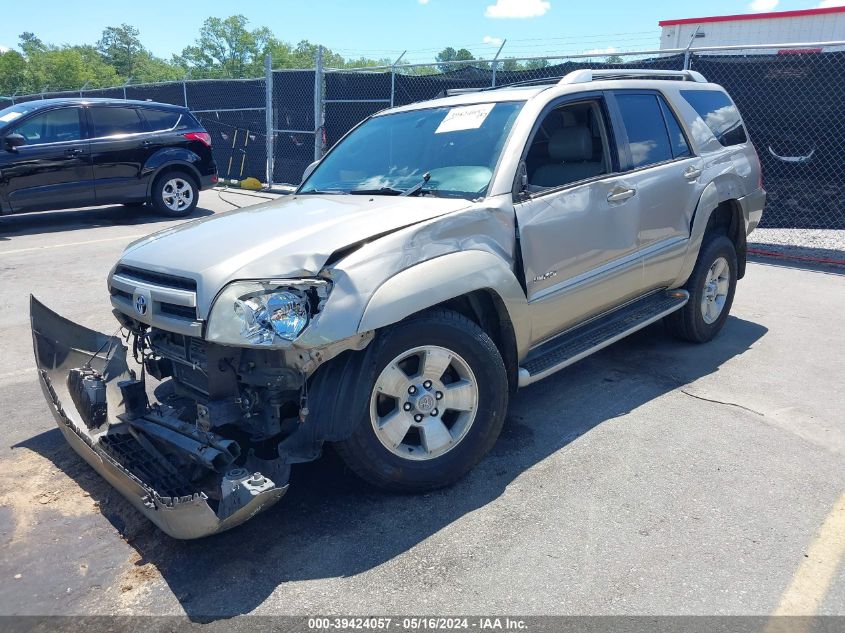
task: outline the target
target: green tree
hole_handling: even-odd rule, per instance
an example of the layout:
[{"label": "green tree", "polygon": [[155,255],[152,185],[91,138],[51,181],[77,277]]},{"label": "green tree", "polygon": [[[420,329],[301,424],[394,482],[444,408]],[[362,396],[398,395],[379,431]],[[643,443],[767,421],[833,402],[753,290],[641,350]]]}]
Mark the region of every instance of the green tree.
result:
[{"label": "green tree", "polygon": [[[119,85],[130,79],[136,83],[171,81],[188,78],[238,78],[263,76],[265,55],[272,54],[274,68],[313,68],[319,45],[304,39],[294,46],[277,39],[267,27],[250,29],[248,20],[242,14],[223,18],[211,17],[204,22],[195,43],[170,60],[159,59],[144,47],[138,29],[128,24],[106,27],[96,45],[53,45],[45,42],[32,32],[21,33],[19,45],[22,52],[12,51],[0,54],[0,93],[78,90],[86,85],[92,88]],[[353,67],[391,64],[391,60],[361,57],[349,60],[325,47],[323,47],[323,62],[326,67]],[[461,59],[472,57],[468,51],[462,50],[455,53]]]},{"label": "green tree", "polygon": [[543,69],[549,66],[550,62],[546,59],[534,59],[526,61],[523,67],[524,70],[536,70]]},{"label": "green tree", "polygon": [[[187,74],[185,68],[179,65],[175,64],[154,56],[147,51],[135,61],[133,73],[131,78],[133,83],[144,83],[174,81],[179,81],[186,78]],[[129,79],[130,77],[126,77],[123,79]]]},{"label": "green tree", "polygon": [[268,28],[264,27],[252,30],[248,29],[249,20],[241,14],[222,19],[215,17],[208,18],[203,24],[194,46],[186,47],[176,61],[192,70],[192,76],[218,77],[235,78],[260,76],[263,72],[263,58],[275,43],[272,33]]},{"label": "green tree", "polygon": [[469,50],[462,48],[457,50],[452,47],[446,47],[435,56],[438,63],[438,67],[441,72],[447,72],[463,66],[463,64],[450,64],[442,62],[473,61],[475,58]]},{"label": "green tree", "polygon": [[0,54],[0,94],[6,95],[10,95],[20,90],[24,85],[26,74],[26,60],[18,51],[9,50]]},{"label": "green tree", "polygon": [[67,46],[59,48],[51,48],[28,58],[28,74],[35,81],[31,87],[33,91],[46,90],[76,90],[87,84],[90,87],[105,87],[120,84],[120,78],[116,70],[105,62],[93,46]]},{"label": "green tree", "polygon": [[46,47],[42,41],[31,32],[24,32],[19,37],[19,44],[21,49],[27,57],[28,56],[46,50]]},{"label": "green tree", "polygon": [[622,57],[614,54],[607,57],[606,62],[606,63],[611,64],[620,64],[624,61]]},{"label": "green tree", "polygon": [[134,27],[124,23],[118,27],[107,27],[103,32],[101,38],[97,43],[97,48],[106,63],[114,67],[118,74],[127,79],[134,76],[136,67],[143,57],[150,56],[143,46],[139,38],[139,31]]}]

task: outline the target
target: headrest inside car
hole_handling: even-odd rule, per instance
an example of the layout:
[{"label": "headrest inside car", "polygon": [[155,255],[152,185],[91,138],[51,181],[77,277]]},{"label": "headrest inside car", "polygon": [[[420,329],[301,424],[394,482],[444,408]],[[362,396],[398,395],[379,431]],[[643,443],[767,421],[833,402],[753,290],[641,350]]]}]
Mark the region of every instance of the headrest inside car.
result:
[{"label": "headrest inside car", "polygon": [[558,162],[588,161],[592,159],[593,151],[592,138],[588,128],[583,126],[561,128],[550,136],[548,147],[549,155],[552,160]]}]

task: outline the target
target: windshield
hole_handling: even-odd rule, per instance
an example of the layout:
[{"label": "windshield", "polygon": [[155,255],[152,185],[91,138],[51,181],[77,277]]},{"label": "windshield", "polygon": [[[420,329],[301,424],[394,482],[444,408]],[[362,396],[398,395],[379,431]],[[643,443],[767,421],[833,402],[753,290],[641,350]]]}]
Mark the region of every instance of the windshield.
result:
[{"label": "windshield", "polygon": [[485,194],[504,143],[523,102],[502,102],[417,110],[374,117],[357,128],[328,154],[300,188],[299,193],[362,193],[392,195],[427,195],[475,198]]},{"label": "windshield", "polygon": [[4,128],[10,123],[33,109],[32,105],[24,104],[17,104],[0,110],[0,129]]}]

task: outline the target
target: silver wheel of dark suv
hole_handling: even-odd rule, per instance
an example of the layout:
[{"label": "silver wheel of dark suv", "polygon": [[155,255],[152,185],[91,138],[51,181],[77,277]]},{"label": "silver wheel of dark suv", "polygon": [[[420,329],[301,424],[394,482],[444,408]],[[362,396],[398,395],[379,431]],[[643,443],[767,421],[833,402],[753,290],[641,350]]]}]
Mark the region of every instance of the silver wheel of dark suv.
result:
[{"label": "silver wheel of dark suv", "polygon": [[173,217],[183,217],[190,214],[197,206],[199,191],[194,179],[181,172],[168,172],[158,177],[153,186],[152,199],[155,209],[161,214]]}]

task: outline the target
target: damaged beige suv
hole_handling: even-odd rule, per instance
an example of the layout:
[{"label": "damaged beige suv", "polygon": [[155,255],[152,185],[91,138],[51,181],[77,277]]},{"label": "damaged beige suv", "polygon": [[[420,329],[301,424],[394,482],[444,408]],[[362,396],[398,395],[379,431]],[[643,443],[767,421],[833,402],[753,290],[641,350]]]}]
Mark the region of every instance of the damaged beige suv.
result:
[{"label": "damaged beige suv", "polygon": [[353,471],[375,485],[399,491],[421,491],[451,483],[471,469],[497,441],[511,394],[658,320],[686,341],[707,342],[724,327],[746,259],[746,237],[760,221],[765,198],[758,159],[736,108],[724,90],[693,71],[582,71],[552,82],[465,93],[384,111],[363,121],[307,172],[296,194],[266,204],[205,218],[151,235],[130,245],[109,275],[108,290],[123,337],[103,335],[67,321],[32,298],[32,328],[40,381],[59,426],[73,448],[162,530],[177,538],[196,538],[238,525],[280,499],[287,488],[291,464],[316,459],[329,441]]}]

